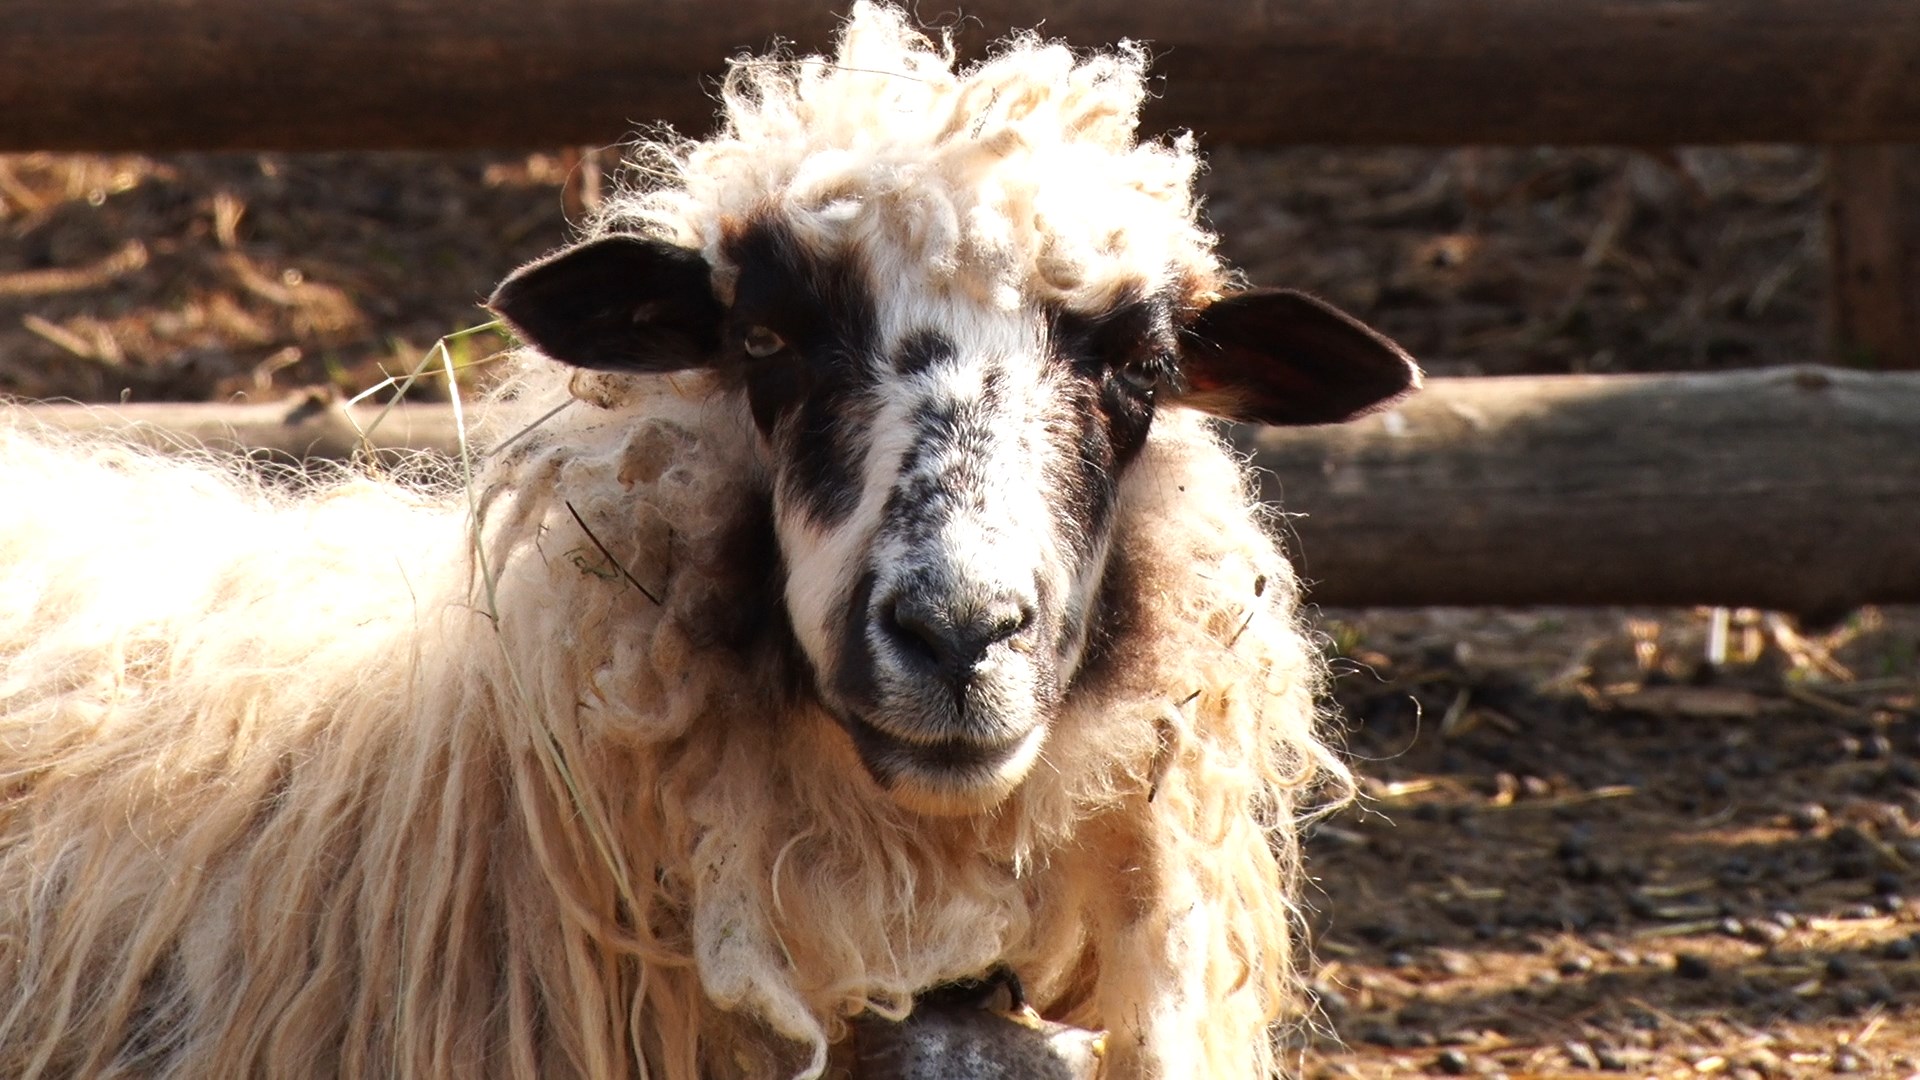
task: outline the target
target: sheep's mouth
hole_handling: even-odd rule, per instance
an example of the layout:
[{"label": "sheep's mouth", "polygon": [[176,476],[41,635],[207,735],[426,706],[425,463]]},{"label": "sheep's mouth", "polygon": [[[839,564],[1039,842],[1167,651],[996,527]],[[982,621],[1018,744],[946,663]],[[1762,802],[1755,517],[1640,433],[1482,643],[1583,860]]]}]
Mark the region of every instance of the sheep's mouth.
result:
[{"label": "sheep's mouth", "polygon": [[1038,727],[1013,739],[993,743],[964,738],[911,740],[889,733],[855,714],[840,718],[864,767],[880,787],[914,805],[946,812],[963,812],[996,803],[1018,785],[1036,757],[1045,727]]}]

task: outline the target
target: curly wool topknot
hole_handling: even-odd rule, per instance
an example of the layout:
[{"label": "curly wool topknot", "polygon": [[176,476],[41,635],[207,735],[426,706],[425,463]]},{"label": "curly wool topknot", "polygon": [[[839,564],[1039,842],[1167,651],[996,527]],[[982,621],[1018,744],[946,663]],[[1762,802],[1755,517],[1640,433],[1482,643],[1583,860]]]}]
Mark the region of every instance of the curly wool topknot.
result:
[{"label": "curly wool topknot", "polygon": [[821,252],[877,233],[925,272],[934,287],[952,287],[1006,308],[1037,301],[1094,311],[1128,292],[1148,296],[1172,285],[1188,295],[1213,291],[1221,276],[1212,234],[1198,224],[1192,184],[1200,163],[1191,134],[1163,143],[1136,142],[1137,117],[1146,96],[1146,50],[1132,43],[1088,56],[1025,34],[990,59],[957,72],[950,38],[933,41],[912,28],[899,9],[856,3],[834,56],[736,60],[725,82],[720,133],[698,143],[658,142],[639,151],[644,170],[660,186],[613,199],[602,215],[598,231],[639,230],[701,251],[723,268],[720,245],[728,224],[771,209],[787,220],[810,246]]}]

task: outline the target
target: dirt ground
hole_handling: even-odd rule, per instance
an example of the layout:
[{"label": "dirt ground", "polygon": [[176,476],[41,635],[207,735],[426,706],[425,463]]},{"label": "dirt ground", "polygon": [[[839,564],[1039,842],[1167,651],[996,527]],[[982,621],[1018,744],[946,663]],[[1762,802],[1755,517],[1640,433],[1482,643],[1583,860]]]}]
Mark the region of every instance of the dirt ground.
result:
[{"label": "dirt ground", "polygon": [[1317,880],[1318,993],[1330,1031],[1306,1055],[1310,1077],[1380,1076],[1410,1073],[1540,1075],[1596,1070],[1651,1076],[1920,1075],[1920,612],[1863,611],[1822,634],[1803,634],[1787,619],[1755,612],[1726,612],[1717,665],[1711,612],[1450,611],[1325,613],[1323,624],[1344,673],[1336,691],[1352,726],[1349,743],[1364,795],[1314,831],[1307,864]]},{"label": "dirt ground", "polygon": [[[1310,842],[1320,1027],[1299,1040],[1298,1067],[1308,1077],[1412,1075],[1918,1076],[1920,1064],[1920,610],[1863,611],[1818,632],[1761,612],[1683,611],[1468,611],[1320,612],[1363,797],[1317,825]],[[0,156],[0,394],[93,401],[264,399],[316,385],[351,393],[416,364],[437,338],[486,321],[477,303],[506,271],[564,240],[566,157],[542,155]],[[1800,148],[1723,150],[1220,151],[1206,183],[1226,254],[1256,282],[1310,287],[1370,319],[1442,374],[1703,369],[1806,361],[1818,356],[1824,256],[1817,155]],[[463,339],[455,357],[481,375],[497,337]]]}]

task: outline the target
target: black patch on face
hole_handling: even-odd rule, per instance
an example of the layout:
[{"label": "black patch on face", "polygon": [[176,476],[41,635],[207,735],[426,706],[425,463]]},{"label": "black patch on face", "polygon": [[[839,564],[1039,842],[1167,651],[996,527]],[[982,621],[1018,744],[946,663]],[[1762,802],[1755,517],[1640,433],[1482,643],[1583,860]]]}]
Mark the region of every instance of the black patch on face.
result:
[{"label": "black patch on face", "polygon": [[1141,571],[1123,542],[1116,542],[1110,553],[1092,608],[1087,617],[1087,636],[1081,662],[1073,678],[1074,686],[1098,684],[1112,669],[1115,662],[1114,643],[1127,639],[1139,617],[1137,599],[1149,585],[1141,579]]},{"label": "black patch on face", "polygon": [[1164,298],[1128,301],[1100,314],[1059,311],[1052,316],[1050,361],[1063,378],[1070,422],[1055,431],[1054,438],[1063,459],[1073,464],[1064,472],[1058,511],[1063,525],[1096,537],[1109,524],[1121,474],[1139,454],[1150,430],[1155,404],[1154,379],[1172,379],[1175,343],[1171,304]]},{"label": "black patch on face", "polygon": [[878,689],[870,647],[866,635],[870,620],[871,596],[877,580],[876,574],[869,569],[856,581],[841,617],[841,639],[835,683],[841,700],[855,707],[867,707],[878,699]]},{"label": "black patch on face", "polygon": [[[910,440],[897,468],[900,476],[883,511],[889,530],[902,530],[909,538],[918,538],[951,514],[956,501],[978,492],[985,478],[976,475],[985,447],[979,444],[991,436],[990,429],[1005,399],[1007,377],[1005,370],[995,364],[982,373],[981,393],[977,401],[958,401],[943,395],[920,402],[909,416]],[[926,471],[927,458],[946,454],[947,462],[938,474]]]},{"label": "black patch on face", "polygon": [[1107,420],[1116,465],[1124,467],[1140,451],[1150,427],[1156,395],[1155,381],[1170,381],[1174,375],[1177,340],[1173,324],[1171,303],[1163,297],[1125,302],[1099,314],[1060,311],[1052,319],[1053,358],[1096,389],[1096,402]]},{"label": "black patch on face", "polygon": [[[763,434],[780,442],[782,492],[801,503],[815,520],[828,527],[844,521],[857,504],[873,404],[870,391],[876,379],[876,317],[871,292],[850,258],[825,259],[805,250],[784,227],[760,223],[728,239],[722,250],[739,271],[734,303],[726,319],[724,338],[739,352],[750,411]],[[772,331],[786,346],[766,357],[747,356],[744,343],[755,327]]]},{"label": "black patch on face", "polygon": [[943,436],[953,428],[960,418],[959,404],[950,399],[942,397],[925,400],[916,405],[908,420],[911,432],[910,442],[897,467],[901,476],[911,475],[921,468],[929,456],[947,444]]},{"label": "black patch on face", "polygon": [[899,346],[894,357],[895,370],[902,375],[914,375],[926,370],[934,364],[952,358],[955,352],[955,346],[949,338],[935,330],[923,329],[908,335]]},{"label": "black patch on face", "polygon": [[883,515],[887,531],[898,533],[910,542],[920,541],[951,514],[952,505],[956,499],[951,478],[923,473],[898,484],[890,491]]}]

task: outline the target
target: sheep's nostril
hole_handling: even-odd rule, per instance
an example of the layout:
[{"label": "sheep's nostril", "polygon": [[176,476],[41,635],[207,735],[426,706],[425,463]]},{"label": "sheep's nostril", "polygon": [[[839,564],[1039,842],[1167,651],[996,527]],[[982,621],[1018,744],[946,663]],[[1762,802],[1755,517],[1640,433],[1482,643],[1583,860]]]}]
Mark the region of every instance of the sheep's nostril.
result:
[{"label": "sheep's nostril", "polygon": [[983,618],[986,631],[984,645],[990,645],[1016,636],[1032,625],[1036,614],[1032,605],[1022,601],[1006,600],[989,608]]},{"label": "sheep's nostril", "polygon": [[940,624],[936,609],[915,597],[895,598],[882,605],[880,613],[882,625],[897,646],[928,662],[945,665],[951,648],[951,636]]}]

